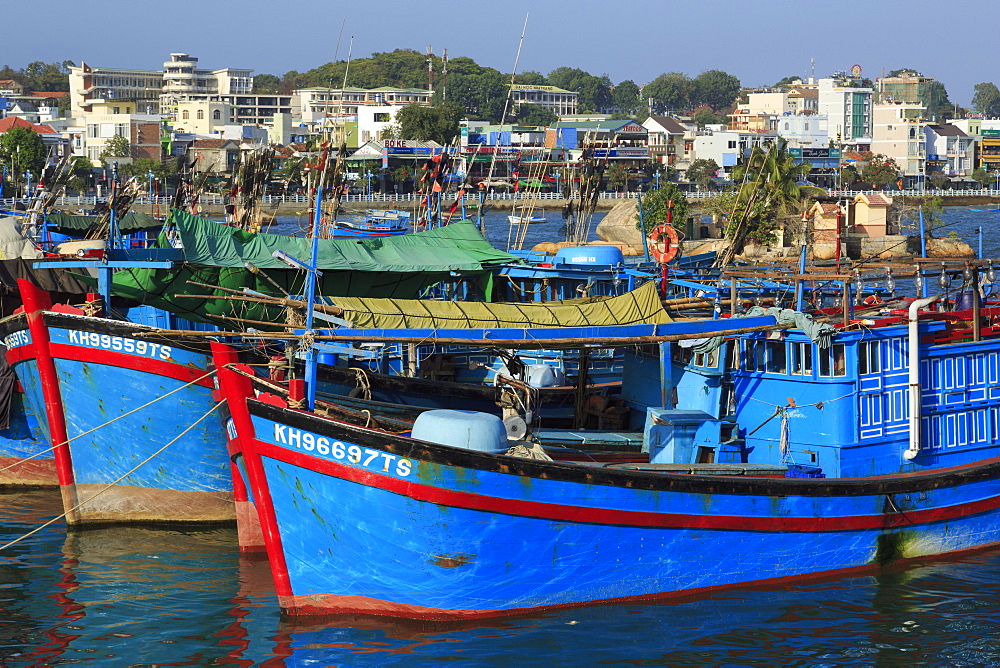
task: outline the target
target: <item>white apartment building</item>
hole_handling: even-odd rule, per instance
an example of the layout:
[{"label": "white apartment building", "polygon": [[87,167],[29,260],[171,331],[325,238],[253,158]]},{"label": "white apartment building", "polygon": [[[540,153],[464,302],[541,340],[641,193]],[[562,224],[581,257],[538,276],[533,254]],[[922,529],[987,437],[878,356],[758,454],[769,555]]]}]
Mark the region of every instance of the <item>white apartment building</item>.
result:
[{"label": "white apartment building", "polygon": [[787,115],[776,118],[774,128],[777,135],[787,140],[789,147],[828,147],[831,139],[829,132],[829,120],[825,115],[811,114],[807,115]]},{"label": "white apartment building", "polygon": [[777,139],[776,135],[768,133],[727,131],[724,126],[705,126],[712,133],[698,136],[694,139],[694,154],[693,159],[711,159],[728,173],[732,168],[747,157],[754,146],[762,146]]},{"label": "white apartment building", "polygon": [[577,114],[579,93],[565,90],[554,86],[526,85],[515,84],[511,88],[511,102],[517,107],[523,104],[531,104],[543,107],[550,110],[559,117]]},{"label": "white apartment building", "polygon": [[96,67],[81,62],[80,67],[70,67],[69,82],[71,101],[71,113],[75,118],[95,111],[94,105],[114,105],[119,107],[119,113],[134,113],[157,114],[160,110],[159,98],[163,85],[163,72],[155,71]]},{"label": "white apartment building", "polygon": [[872,115],[873,122],[872,129],[871,152],[892,158],[906,177],[913,181],[926,174],[925,160],[926,156],[923,122],[925,108],[919,104],[894,101],[874,105]]},{"label": "white apartment building", "polygon": [[384,87],[372,89],[314,87],[296,90],[294,94],[300,116],[306,123],[314,123],[331,116],[357,116],[360,108],[371,107],[397,107],[415,104],[430,106],[432,93],[423,89],[404,89]]},{"label": "white apartment building", "polygon": [[817,113],[828,118],[830,138],[850,149],[863,150],[872,140],[873,124],[872,99],[873,91],[869,88],[857,88],[838,85],[837,79],[819,79],[818,86],[818,94]]},{"label": "white apartment building", "polygon": [[928,174],[939,173],[949,177],[963,177],[970,176],[974,168],[975,141],[961,129],[953,124],[928,124],[924,128],[926,159],[926,169]]}]

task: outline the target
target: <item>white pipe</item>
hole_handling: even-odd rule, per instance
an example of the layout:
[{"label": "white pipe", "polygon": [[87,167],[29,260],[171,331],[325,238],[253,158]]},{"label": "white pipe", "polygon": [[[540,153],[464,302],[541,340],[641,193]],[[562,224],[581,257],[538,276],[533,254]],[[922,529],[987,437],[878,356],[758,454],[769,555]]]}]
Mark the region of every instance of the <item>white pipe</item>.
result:
[{"label": "white pipe", "polygon": [[921,406],[920,363],[918,325],[919,310],[941,298],[941,294],[916,300],[910,304],[908,311],[908,377],[909,399],[909,447],[903,454],[905,460],[913,460],[917,455],[921,447]]}]

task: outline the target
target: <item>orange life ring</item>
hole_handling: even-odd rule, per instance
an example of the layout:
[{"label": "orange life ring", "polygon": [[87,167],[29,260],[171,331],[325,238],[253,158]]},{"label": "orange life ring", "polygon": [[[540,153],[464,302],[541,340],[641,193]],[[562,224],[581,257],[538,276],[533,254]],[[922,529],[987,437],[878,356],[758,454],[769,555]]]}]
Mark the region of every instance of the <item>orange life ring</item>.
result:
[{"label": "orange life ring", "polygon": [[679,247],[679,238],[676,229],[671,225],[663,223],[652,230],[649,236],[650,246],[650,252],[655,261],[662,264],[669,263],[677,254]]},{"label": "orange life ring", "polygon": [[882,303],[882,299],[876,295],[872,294],[865,298],[863,301],[865,305],[876,305]]}]

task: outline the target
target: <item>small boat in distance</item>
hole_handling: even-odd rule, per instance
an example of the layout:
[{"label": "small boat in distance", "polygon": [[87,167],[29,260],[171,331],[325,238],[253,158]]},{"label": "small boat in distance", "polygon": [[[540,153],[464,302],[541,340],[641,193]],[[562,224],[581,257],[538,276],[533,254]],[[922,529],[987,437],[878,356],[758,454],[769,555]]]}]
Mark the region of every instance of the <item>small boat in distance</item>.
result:
[{"label": "small boat in distance", "polygon": [[398,236],[408,233],[410,226],[410,215],[408,211],[392,210],[368,210],[362,215],[346,221],[336,221],[328,226],[328,237],[377,237]]},{"label": "small boat in distance", "polygon": [[507,217],[511,225],[530,224],[543,223],[547,222],[544,211],[540,211],[536,213],[532,213],[530,210],[526,213],[522,210],[522,214],[513,213]]}]

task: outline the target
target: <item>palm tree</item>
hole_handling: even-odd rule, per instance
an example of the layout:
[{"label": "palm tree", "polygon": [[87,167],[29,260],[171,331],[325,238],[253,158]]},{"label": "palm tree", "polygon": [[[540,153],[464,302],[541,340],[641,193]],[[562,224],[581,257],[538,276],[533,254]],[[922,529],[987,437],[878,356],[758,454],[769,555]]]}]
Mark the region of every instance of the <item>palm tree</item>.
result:
[{"label": "palm tree", "polygon": [[813,186],[801,184],[812,167],[807,163],[796,164],[795,157],[788,152],[787,143],[783,138],[776,142],[767,144],[766,149],[759,146],[754,147],[747,162],[734,168],[733,177],[741,183],[726,232],[731,240],[730,248],[718,258],[719,264],[728,264],[737,253],[741,252],[746,242],[771,243],[775,241],[774,231],[782,220],[794,213],[799,213],[804,202],[810,197],[825,193],[823,189]]}]

